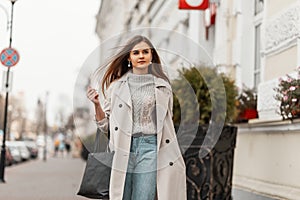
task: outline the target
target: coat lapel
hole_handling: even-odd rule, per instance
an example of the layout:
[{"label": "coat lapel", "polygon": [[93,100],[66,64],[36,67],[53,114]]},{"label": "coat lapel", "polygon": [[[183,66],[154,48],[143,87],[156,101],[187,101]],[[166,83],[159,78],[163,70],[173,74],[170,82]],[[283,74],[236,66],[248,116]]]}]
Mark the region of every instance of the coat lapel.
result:
[{"label": "coat lapel", "polygon": [[132,102],[131,98],[130,89],[127,81],[127,77],[128,73],[127,73],[124,75],[119,79],[116,81],[120,82],[120,87],[118,87],[115,91],[115,95],[116,95],[131,108],[132,108]]},{"label": "coat lapel", "polygon": [[164,119],[166,115],[168,109],[169,97],[171,90],[170,86],[163,80],[155,77],[154,79],[155,83],[155,91],[156,105],[156,109],[157,129],[157,143],[158,141],[157,148],[159,149],[161,141],[164,122]]}]

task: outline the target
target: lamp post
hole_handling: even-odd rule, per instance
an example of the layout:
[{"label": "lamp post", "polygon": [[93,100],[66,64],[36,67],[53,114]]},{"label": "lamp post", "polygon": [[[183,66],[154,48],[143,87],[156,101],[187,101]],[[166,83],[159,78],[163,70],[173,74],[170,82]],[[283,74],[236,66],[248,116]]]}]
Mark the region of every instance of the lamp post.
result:
[{"label": "lamp post", "polygon": [[46,94],[45,99],[43,118],[44,118],[43,127],[44,137],[44,141],[45,145],[44,143],[43,156],[43,161],[46,161],[47,159],[47,138],[48,134],[47,133],[48,129],[47,118],[47,104],[49,92],[47,90]]},{"label": "lamp post", "polygon": [[[6,78],[6,82],[5,86],[6,90],[5,107],[4,112],[4,119],[3,138],[1,151],[0,170],[0,182],[5,183],[4,175],[5,169],[5,164],[6,150],[5,139],[6,141],[7,123],[7,118],[8,106],[9,88],[9,81],[10,67],[8,67]],[[13,15],[13,11],[14,5],[17,0],[10,0],[11,4],[11,14],[10,31],[9,48],[11,48],[12,40]]]}]

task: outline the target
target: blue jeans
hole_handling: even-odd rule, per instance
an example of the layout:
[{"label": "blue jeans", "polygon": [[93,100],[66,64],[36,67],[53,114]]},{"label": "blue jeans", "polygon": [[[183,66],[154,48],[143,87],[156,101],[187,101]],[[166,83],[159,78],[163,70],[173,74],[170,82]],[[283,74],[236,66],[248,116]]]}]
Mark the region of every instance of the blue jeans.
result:
[{"label": "blue jeans", "polygon": [[149,136],[145,135],[138,137],[132,137],[130,152],[126,177],[123,196],[123,200],[154,200],[156,192],[157,160],[157,139],[156,135],[151,135]]}]

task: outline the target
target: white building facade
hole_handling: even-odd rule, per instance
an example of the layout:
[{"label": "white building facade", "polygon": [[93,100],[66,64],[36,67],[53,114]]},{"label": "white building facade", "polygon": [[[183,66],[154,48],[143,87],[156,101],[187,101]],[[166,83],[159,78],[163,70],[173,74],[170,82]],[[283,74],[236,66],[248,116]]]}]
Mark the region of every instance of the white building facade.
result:
[{"label": "white building facade", "polygon": [[[282,120],[282,117],[278,114],[280,102],[276,101],[274,88],[278,86],[279,79],[287,74],[292,75],[296,75],[296,70],[300,64],[299,59],[300,47],[299,43],[300,33],[300,0],[294,0],[283,1],[275,0],[256,0],[255,3],[244,1],[241,6],[242,30],[242,44],[240,48],[245,49],[241,56],[241,78],[242,82],[251,87],[255,87],[258,92],[258,105],[259,119],[250,120],[248,124],[239,125],[239,133],[237,139],[237,143],[234,167],[234,186],[240,188],[267,196],[282,199],[299,199],[300,195],[300,176],[298,172],[300,168],[300,160],[293,156],[300,150],[298,143],[300,140],[300,123],[299,119],[292,120]],[[247,17],[244,17],[245,12]]]},{"label": "white building facade", "polygon": [[[113,0],[103,0],[98,16],[97,32],[102,42],[113,36],[139,28],[159,28],[168,30],[166,35],[161,35],[160,42],[156,41],[155,46],[172,49],[172,43],[181,42],[172,37],[173,32],[180,33],[203,48],[214,64],[219,70],[226,73],[235,80],[237,85],[240,89],[244,87],[255,88],[258,93],[258,106],[259,118],[239,125],[236,150],[235,150],[233,183],[234,187],[265,196],[283,199],[300,199],[300,161],[296,155],[300,150],[300,119],[292,121],[288,120],[283,121],[278,112],[279,103],[274,98],[275,93],[273,88],[277,86],[279,78],[287,74],[295,74],[295,70],[300,66],[300,0],[257,0],[253,1],[231,0],[221,0],[217,5],[215,24],[206,29],[205,11],[195,10],[178,10],[178,1],[172,0],[125,0],[121,1]],[[165,64],[180,66],[179,61],[170,56],[166,56]],[[196,63],[203,58],[199,54],[199,60],[190,61]],[[143,33],[151,38],[151,32]]]}]

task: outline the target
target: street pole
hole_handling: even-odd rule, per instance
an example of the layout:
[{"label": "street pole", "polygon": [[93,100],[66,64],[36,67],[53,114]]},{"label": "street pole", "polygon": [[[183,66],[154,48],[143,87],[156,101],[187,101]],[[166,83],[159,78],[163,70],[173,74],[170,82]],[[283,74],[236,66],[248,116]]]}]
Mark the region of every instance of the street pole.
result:
[{"label": "street pole", "polygon": [[44,143],[45,143],[43,151],[43,161],[46,161],[47,159],[47,137],[48,133],[47,135],[48,128],[47,125],[48,127],[47,120],[47,108],[48,94],[50,93],[46,92],[45,102],[44,107],[44,122],[43,126],[44,134]]},{"label": "street pole", "polygon": [[[6,93],[5,103],[4,118],[3,138],[1,151],[0,170],[0,182],[5,183],[4,175],[5,169],[6,151],[6,146],[5,141],[6,143],[7,122],[7,113],[8,109],[9,85],[9,81],[10,67],[8,67],[6,79],[6,85],[5,83]],[[12,39],[12,32],[13,18],[13,14],[14,2],[15,4],[16,0],[11,0],[11,5],[12,3],[11,10],[11,16],[10,31],[10,35],[9,46],[11,49]]]},{"label": "street pole", "polygon": [[6,143],[5,145],[6,139],[7,121],[8,99],[9,94],[8,90],[9,82],[9,67],[8,70],[6,81],[5,88],[6,86],[6,94],[5,103],[4,120],[4,124],[3,137],[1,153],[0,171],[0,182],[5,182],[4,175],[5,169],[6,151]]}]

